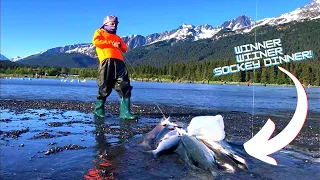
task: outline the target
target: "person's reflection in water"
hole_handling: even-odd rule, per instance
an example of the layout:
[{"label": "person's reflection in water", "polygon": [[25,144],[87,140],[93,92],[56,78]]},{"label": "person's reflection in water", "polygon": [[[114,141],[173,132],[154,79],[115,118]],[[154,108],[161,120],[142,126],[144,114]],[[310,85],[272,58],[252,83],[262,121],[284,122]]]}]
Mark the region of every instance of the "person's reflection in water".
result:
[{"label": "person's reflection in water", "polygon": [[95,134],[95,139],[97,144],[96,147],[97,152],[99,157],[107,156],[107,149],[111,148],[110,147],[110,144],[107,142],[103,128],[104,122],[105,121],[104,118],[94,117],[95,127],[96,127]]},{"label": "person's reflection in water", "polygon": [[89,173],[86,175],[84,175],[85,179],[90,180],[99,180],[110,179],[114,179],[114,174],[115,170],[112,162],[108,155],[108,150],[109,150],[111,146],[107,141],[104,132],[103,126],[104,122],[104,118],[96,117],[95,115],[94,120],[96,129],[95,132],[95,138],[97,145],[96,144],[97,156],[93,161],[94,165],[95,163],[95,168],[93,169],[89,169]]},{"label": "person's reflection in water", "polygon": [[119,142],[116,144],[121,144],[125,140],[133,135],[136,124],[134,121],[130,121],[119,119],[121,120],[111,118],[107,120],[107,119],[95,116],[94,115],[95,129],[96,127],[95,134],[97,157],[93,161],[95,165],[95,169],[89,169],[89,173],[83,177],[90,180],[97,179],[115,179],[115,176],[119,173],[117,168],[118,158],[125,150],[125,147],[116,145],[114,146],[107,142],[107,137],[106,139],[105,133],[111,129],[108,124],[105,124],[105,121],[111,122],[109,121],[115,120],[115,124],[119,124],[121,129],[117,129],[114,133],[114,135],[119,135]]}]

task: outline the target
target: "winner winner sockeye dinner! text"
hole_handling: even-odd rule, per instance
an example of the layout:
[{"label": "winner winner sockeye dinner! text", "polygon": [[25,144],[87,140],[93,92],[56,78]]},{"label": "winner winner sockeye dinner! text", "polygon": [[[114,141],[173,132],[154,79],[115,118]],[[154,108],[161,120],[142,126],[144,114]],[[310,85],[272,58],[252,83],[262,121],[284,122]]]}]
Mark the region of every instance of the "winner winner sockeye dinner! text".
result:
[{"label": "winner winner sockeye dinner! text", "polygon": [[265,67],[273,66],[282,64],[284,62],[288,63],[291,61],[298,61],[305,60],[309,58],[314,58],[314,54],[312,50],[305,51],[294,53],[290,55],[284,55],[281,39],[274,39],[272,40],[263,41],[262,43],[258,42],[254,44],[248,44],[234,47],[234,51],[236,55],[236,62],[240,64],[235,64],[228,66],[218,67],[213,70],[214,76],[217,76],[231,74],[242,71],[257,69],[261,67],[261,63],[260,60],[262,60]]}]

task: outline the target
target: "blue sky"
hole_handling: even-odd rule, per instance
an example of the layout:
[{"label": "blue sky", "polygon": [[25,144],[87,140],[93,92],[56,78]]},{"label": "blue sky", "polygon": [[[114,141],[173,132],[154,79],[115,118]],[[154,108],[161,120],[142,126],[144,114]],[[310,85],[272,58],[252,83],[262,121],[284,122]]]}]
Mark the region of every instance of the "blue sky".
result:
[{"label": "blue sky", "polygon": [[[1,0],[1,53],[9,58],[16,56],[25,56],[54,47],[79,43],[90,43],[95,30],[100,27],[103,19],[106,15],[113,14],[119,17],[118,35],[123,36],[135,34],[146,35],[153,33],[167,31],[178,28],[183,23],[196,25],[208,24],[217,26],[228,20],[235,18],[243,14],[248,16],[256,20],[256,0],[226,0],[222,1],[210,0],[170,0],[142,0],[138,1],[126,0],[119,1],[95,0]],[[297,8],[308,4],[312,0],[300,0],[296,1],[288,0],[258,0],[258,20],[268,17],[274,17],[284,13],[292,11]]]}]

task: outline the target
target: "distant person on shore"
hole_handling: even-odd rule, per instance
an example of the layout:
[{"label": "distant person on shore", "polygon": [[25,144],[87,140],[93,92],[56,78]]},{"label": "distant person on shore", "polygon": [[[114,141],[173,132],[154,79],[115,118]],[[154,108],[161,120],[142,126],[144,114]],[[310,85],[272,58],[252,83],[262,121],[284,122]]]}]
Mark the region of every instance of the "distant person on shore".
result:
[{"label": "distant person on shore", "polygon": [[105,117],[105,103],[107,98],[111,93],[113,88],[117,91],[121,99],[120,104],[120,112],[119,116],[123,119],[131,119],[129,120],[137,119],[137,116],[133,115],[130,110],[130,105],[131,91],[133,87],[131,86],[126,67],[124,61],[122,52],[126,52],[128,48],[126,44],[116,33],[119,21],[117,17],[113,15],[109,15],[103,19],[103,25],[95,31],[92,41],[93,44],[96,48],[97,55],[100,62],[98,69],[98,75],[97,84],[99,89],[97,99],[96,106],[94,110],[94,115],[101,117]]}]

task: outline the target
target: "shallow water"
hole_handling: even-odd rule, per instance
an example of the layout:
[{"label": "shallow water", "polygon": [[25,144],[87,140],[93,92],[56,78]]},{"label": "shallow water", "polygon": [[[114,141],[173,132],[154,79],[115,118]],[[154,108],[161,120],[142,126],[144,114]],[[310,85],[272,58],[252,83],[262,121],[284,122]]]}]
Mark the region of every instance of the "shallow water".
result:
[{"label": "shallow water", "polygon": [[[116,117],[109,117],[104,119],[96,119],[91,115],[75,111],[55,110],[40,110],[30,109],[23,111],[18,111],[6,109],[2,109],[0,126],[2,130],[0,143],[1,153],[1,175],[2,179],[85,179],[85,177],[106,177],[120,179],[211,179],[210,173],[200,170],[192,170],[185,166],[178,156],[174,154],[164,155],[156,159],[144,151],[142,147],[138,145],[143,135],[139,134],[141,127],[154,126],[158,123],[159,119],[143,118],[138,122],[132,121],[124,121],[120,120]],[[274,154],[271,156],[277,159],[279,166],[272,166],[252,158],[248,157],[240,146],[234,146],[238,151],[247,157],[250,163],[250,171],[239,174],[232,174],[224,173],[223,179],[317,179],[320,175],[320,164],[319,160],[293,151],[284,150]],[[63,147],[70,144],[78,145],[85,149],[66,150],[48,155],[44,155],[51,147]],[[21,130],[28,129],[28,131],[21,134],[18,138],[5,136],[10,134],[5,132],[14,132],[11,130]],[[136,135],[127,140],[125,132],[135,132]],[[101,129],[105,126],[109,127],[110,133],[106,133]],[[57,143],[52,145],[49,143]]]},{"label": "shallow water", "polygon": [[[297,96],[295,87],[268,86],[266,87],[257,85],[253,86],[240,85],[194,84],[164,83],[142,82],[132,82],[133,87],[132,96],[132,102],[136,103],[151,104],[156,104],[203,108],[209,108],[219,110],[248,112],[250,113],[254,110],[255,113],[279,113],[279,111],[294,111],[297,103]],[[32,80],[17,78],[11,79],[1,79],[1,99],[24,99],[33,100],[37,99],[46,100],[73,100],[90,102],[95,101],[98,89],[95,81],[91,80],[84,82],[70,82],[71,78],[66,82],[61,82],[61,79],[30,79]],[[306,88],[309,102],[309,111],[320,112],[320,88]],[[107,101],[118,101],[119,99],[117,92],[113,91]]]}]

